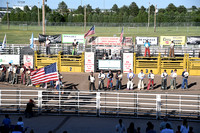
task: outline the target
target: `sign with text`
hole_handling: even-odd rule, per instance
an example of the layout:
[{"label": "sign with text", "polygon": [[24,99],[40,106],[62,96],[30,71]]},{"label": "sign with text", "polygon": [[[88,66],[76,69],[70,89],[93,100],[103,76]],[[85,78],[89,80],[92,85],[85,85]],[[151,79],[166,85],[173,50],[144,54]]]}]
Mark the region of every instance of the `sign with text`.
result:
[{"label": "sign with text", "polygon": [[187,44],[191,45],[189,44],[198,45],[200,44],[200,36],[188,36],[187,39]]},{"label": "sign with text", "polygon": [[84,43],[85,42],[84,37],[84,35],[70,34],[62,34],[62,43],[73,43],[75,38],[77,42],[78,41],[80,43]]},{"label": "sign with text", "polygon": [[184,45],[185,43],[185,36],[160,36],[160,44],[163,45],[170,45],[171,43],[171,41],[173,41],[175,45]]},{"label": "sign with text", "polygon": [[136,37],[136,39],[135,40],[137,45],[144,45],[144,44],[146,41],[147,39],[148,41],[151,45],[158,45],[158,37]]},{"label": "sign with text", "polygon": [[20,63],[20,55],[0,55],[0,64],[7,64],[11,63],[17,65],[21,64]]},{"label": "sign with text", "polygon": [[123,73],[128,73],[130,69],[133,70],[133,53],[123,53]]},{"label": "sign with text", "polygon": [[30,68],[33,68],[33,55],[24,55],[24,59],[23,57],[24,61],[25,62],[23,62],[25,67],[28,68],[30,65]]},{"label": "sign with text", "polygon": [[121,70],[121,60],[98,60],[98,66],[100,70],[110,70],[108,69],[115,70]]},{"label": "sign with text", "polygon": [[85,52],[85,72],[94,72],[94,53],[92,52]]}]

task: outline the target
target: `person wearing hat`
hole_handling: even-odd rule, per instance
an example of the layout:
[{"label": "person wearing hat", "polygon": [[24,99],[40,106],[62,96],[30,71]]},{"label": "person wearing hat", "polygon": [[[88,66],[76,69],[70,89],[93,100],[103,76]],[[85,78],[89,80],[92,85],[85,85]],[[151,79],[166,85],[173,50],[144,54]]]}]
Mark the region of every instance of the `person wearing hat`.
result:
[{"label": "person wearing hat", "polygon": [[144,42],[145,52],[144,56],[146,57],[147,51],[148,53],[149,58],[150,56],[150,44],[147,39],[145,43]]},{"label": "person wearing hat", "polygon": [[46,55],[49,55],[50,53],[50,43],[51,43],[49,39],[47,37],[46,39],[45,45],[46,47]]},{"label": "person wearing hat", "polygon": [[177,70],[175,68],[174,72],[171,73],[171,83],[170,88],[173,89],[177,89],[176,86],[176,80],[177,74]]},{"label": "person wearing hat", "polygon": [[188,80],[189,72],[188,74],[187,69],[185,69],[182,74],[182,77],[183,79],[181,88],[184,89],[186,87],[187,90],[188,88]]},{"label": "person wearing hat", "polygon": [[88,77],[89,83],[89,89],[91,92],[91,86],[93,89],[93,91],[96,90],[95,87],[95,77],[92,71]]},{"label": "person wearing hat", "polygon": [[152,85],[152,89],[154,89],[154,79],[155,75],[154,75],[152,70],[151,69],[149,75],[148,73],[149,84],[148,82],[147,90],[150,90],[150,86]]},{"label": "person wearing hat", "polygon": [[1,78],[1,82],[4,82],[6,77],[6,68],[2,63],[1,66],[2,67],[1,70],[2,71]]},{"label": "person wearing hat", "polygon": [[175,57],[174,54],[174,47],[175,45],[173,41],[171,41],[170,48],[169,56],[171,57]]},{"label": "person wearing hat", "polygon": [[138,75],[139,80],[138,85],[138,89],[141,90],[142,89],[143,91],[144,87],[144,83],[145,73],[144,75],[143,70],[141,70],[141,71]]},{"label": "person wearing hat", "polygon": [[162,90],[167,90],[167,79],[168,75],[165,69],[164,71],[161,75],[162,80],[161,87]]},{"label": "person wearing hat", "polygon": [[170,129],[172,129],[172,125],[171,122],[168,121],[168,117],[166,115],[163,119],[163,122],[160,123],[160,131],[161,131],[166,128],[166,124],[169,124],[170,125]]}]

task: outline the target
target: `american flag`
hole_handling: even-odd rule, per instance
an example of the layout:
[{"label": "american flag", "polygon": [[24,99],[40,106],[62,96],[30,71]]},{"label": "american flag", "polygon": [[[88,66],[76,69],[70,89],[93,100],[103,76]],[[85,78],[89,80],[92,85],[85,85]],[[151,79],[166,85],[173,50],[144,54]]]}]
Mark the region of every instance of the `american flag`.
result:
[{"label": "american flag", "polygon": [[120,37],[120,41],[122,44],[123,40],[123,26],[122,29]]},{"label": "american flag", "polygon": [[50,65],[37,70],[35,70],[32,72],[31,73],[31,80],[33,85],[35,85],[48,82],[51,81],[57,81],[59,78],[57,68],[57,63],[54,63]]},{"label": "american flag", "polygon": [[90,35],[95,34],[95,26],[94,26],[84,35],[84,39],[85,38]]}]

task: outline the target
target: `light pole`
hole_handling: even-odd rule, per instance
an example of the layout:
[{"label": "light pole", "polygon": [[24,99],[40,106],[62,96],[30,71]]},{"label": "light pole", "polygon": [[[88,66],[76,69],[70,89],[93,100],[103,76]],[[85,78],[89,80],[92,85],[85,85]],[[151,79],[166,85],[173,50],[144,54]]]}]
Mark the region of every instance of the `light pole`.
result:
[{"label": "light pole", "polygon": [[43,0],[43,8],[42,12],[43,18],[43,35],[45,35],[45,0]]},{"label": "light pole", "polygon": [[40,2],[38,0],[38,26],[40,26],[40,17],[39,10],[39,6]]}]

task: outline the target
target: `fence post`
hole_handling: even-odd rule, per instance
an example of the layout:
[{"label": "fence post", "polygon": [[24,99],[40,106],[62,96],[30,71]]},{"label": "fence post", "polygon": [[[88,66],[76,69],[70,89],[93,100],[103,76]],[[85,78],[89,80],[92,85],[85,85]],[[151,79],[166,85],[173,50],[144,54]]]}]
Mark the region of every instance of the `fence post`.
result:
[{"label": "fence post", "polygon": [[157,68],[158,74],[161,74],[161,53],[158,54],[157,64]]},{"label": "fence post", "polygon": [[97,116],[100,116],[100,92],[97,92],[96,95],[96,112]]},{"label": "fence post", "polygon": [[81,58],[81,64],[82,62],[81,67],[81,72],[84,72],[84,66],[85,68],[84,64],[85,54],[85,52],[83,52]]},{"label": "fence post", "polygon": [[37,67],[37,51],[34,51],[34,66]]},{"label": "fence post", "polygon": [[38,114],[41,114],[42,106],[42,91],[38,91]]},{"label": "fence post", "polygon": [[61,51],[59,51],[58,56],[58,69],[60,73],[61,71]]},{"label": "fence post", "polygon": [[189,72],[189,64],[190,66],[189,54],[187,54],[187,59],[186,60],[187,66],[186,64],[187,68],[186,66],[187,69],[187,72]]},{"label": "fence post", "polygon": [[134,53],[133,62],[133,71],[136,75],[136,53]]},{"label": "fence post", "polygon": [[161,114],[160,115],[161,109],[161,96],[162,95],[158,94],[156,96],[156,113],[157,111],[156,115],[156,119],[159,119]]}]

